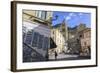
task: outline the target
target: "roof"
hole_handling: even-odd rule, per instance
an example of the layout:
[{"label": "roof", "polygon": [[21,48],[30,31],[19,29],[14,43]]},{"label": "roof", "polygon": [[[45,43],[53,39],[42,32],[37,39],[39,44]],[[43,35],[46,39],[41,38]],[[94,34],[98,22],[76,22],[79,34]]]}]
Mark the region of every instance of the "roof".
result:
[{"label": "roof", "polygon": [[56,48],[57,46],[53,39],[51,37],[50,39],[50,49]]},{"label": "roof", "polygon": [[60,27],[62,24],[60,23],[55,25],[51,26],[54,28]]},{"label": "roof", "polygon": [[91,31],[91,28],[85,28],[85,29],[80,31],[79,33],[85,33],[86,32]]},{"label": "roof", "polygon": [[77,28],[77,26],[73,27],[68,27],[68,30],[76,30]]}]

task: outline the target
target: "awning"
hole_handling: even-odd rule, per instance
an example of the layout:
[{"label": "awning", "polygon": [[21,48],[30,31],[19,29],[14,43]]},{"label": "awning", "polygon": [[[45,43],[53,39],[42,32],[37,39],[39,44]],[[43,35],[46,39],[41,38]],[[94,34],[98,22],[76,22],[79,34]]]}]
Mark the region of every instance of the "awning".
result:
[{"label": "awning", "polygon": [[50,39],[50,49],[56,48],[57,46],[53,39],[51,37]]}]

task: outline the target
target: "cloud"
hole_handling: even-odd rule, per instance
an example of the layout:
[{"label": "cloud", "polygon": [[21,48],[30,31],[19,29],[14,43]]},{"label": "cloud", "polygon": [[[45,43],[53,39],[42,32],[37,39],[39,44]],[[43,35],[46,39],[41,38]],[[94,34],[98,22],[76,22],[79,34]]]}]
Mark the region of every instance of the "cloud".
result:
[{"label": "cloud", "polygon": [[78,14],[80,18],[82,17],[83,13],[80,13]]},{"label": "cloud", "polygon": [[72,16],[70,17],[75,16],[77,15],[74,13],[70,13],[69,16]]},{"label": "cloud", "polygon": [[83,15],[83,13],[79,13],[79,15]]},{"label": "cloud", "polygon": [[73,17],[77,15],[74,13],[69,13],[68,16],[65,16],[65,20],[67,20],[67,21],[71,19]]},{"label": "cloud", "polygon": [[67,16],[66,15],[65,20],[67,20],[67,21],[71,19],[71,16]]}]

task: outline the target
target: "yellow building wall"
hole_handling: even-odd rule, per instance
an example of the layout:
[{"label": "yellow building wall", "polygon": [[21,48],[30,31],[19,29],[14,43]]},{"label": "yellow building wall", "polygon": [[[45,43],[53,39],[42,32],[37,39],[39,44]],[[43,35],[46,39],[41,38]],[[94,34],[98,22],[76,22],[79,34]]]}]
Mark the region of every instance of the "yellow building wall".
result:
[{"label": "yellow building wall", "polygon": [[[64,38],[59,29],[54,29],[50,31],[52,32],[51,36],[55,42],[57,46],[58,47],[54,49],[58,52],[56,53],[62,53],[63,51],[65,41]],[[54,34],[53,35],[53,33],[54,33]]]}]

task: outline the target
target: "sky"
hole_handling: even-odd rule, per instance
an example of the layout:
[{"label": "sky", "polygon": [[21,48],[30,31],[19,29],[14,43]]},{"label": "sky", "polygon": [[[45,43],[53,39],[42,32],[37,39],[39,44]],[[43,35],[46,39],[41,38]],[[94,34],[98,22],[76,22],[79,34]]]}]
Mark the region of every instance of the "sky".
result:
[{"label": "sky", "polygon": [[[73,27],[74,27],[80,24],[81,23],[86,24],[87,27],[91,27],[91,13],[75,12],[62,12],[54,11],[53,14],[53,18],[51,19],[56,19],[56,20],[52,20],[52,25],[56,25],[60,23],[62,23],[63,20],[65,20],[65,23],[68,25],[66,26]],[[56,17],[54,16],[58,16],[57,20],[56,18]]]}]

